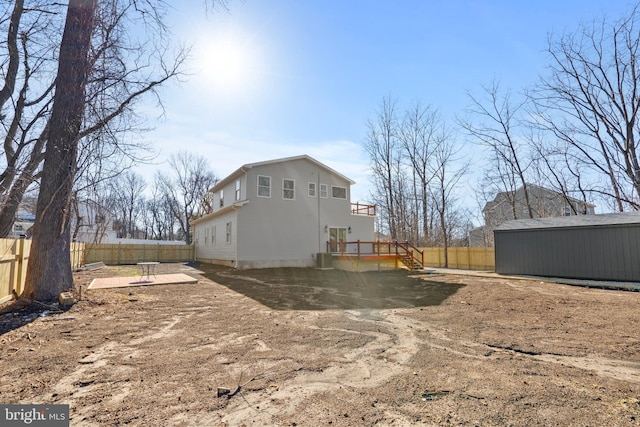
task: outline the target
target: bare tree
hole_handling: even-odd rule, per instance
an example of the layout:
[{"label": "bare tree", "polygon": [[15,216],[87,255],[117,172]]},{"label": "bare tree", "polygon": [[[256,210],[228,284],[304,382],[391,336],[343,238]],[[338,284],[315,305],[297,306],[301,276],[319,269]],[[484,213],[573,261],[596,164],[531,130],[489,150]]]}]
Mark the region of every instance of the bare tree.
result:
[{"label": "bare tree", "polygon": [[467,173],[468,167],[468,163],[461,163],[461,159],[457,158],[459,151],[452,139],[449,137],[443,140],[434,150],[434,185],[431,194],[434,205],[439,217],[439,223],[441,234],[442,244],[444,248],[444,267],[448,267],[448,250],[454,229],[458,224],[458,215],[455,214],[456,206],[455,190],[462,177]]},{"label": "bare tree", "polygon": [[523,188],[528,217],[533,218],[534,212],[528,188],[527,171],[531,162],[527,147],[522,136],[516,133],[519,120],[518,115],[527,100],[512,103],[511,92],[502,93],[498,82],[494,81],[491,86],[483,86],[484,98],[478,98],[469,93],[471,103],[468,112],[472,115],[472,119],[458,119],[458,123],[468,134],[471,138],[489,149],[489,163],[485,172],[485,182],[490,182],[495,188],[494,193],[503,192],[510,204],[514,218],[522,217],[520,213],[516,212],[515,193],[519,186]]},{"label": "bare tree", "polygon": [[[587,214],[587,207],[591,200],[593,184],[589,179],[589,175],[583,159],[576,157],[574,152],[566,144],[559,140],[551,144],[544,135],[534,135],[530,136],[531,146],[535,153],[533,165],[540,182],[545,182],[545,186],[562,195],[565,205],[571,209],[572,215]],[[537,212],[541,217],[545,216],[543,212]]]},{"label": "bare tree", "polygon": [[409,163],[414,183],[413,190],[414,212],[419,223],[421,230],[417,229],[417,233],[415,237],[416,244],[424,243],[430,240],[430,202],[429,187],[434,176],[434,153],[446,138],[444,123],[439,112],[430,106],[425,106],[417,101],[412,107],[407,110],[399,128],[398,137]]},{"label": "bare tree", "polygon": [[640,164],[637,135],[640,130],[640,78],[638,74],[640,59],[638,55],[640,48],[640,5],[636,4],[623,18],[613,21],[604,18],[582,25],[576,32],[549,38],[548,51],[552,60],[548,72],[532,95],[538,108],[535,118],[539,127],[547,130],[557,143],[557,147],[566,147],[570,158],[579,160],[582,172],[587,174],[592,184],[588,191],[613,202],[617,211],[640,209]]},{"label": "bare tree", "polygon": [[180,232],[186,243],[191,244],[190,221],[198,212],[201,201],[207,192],[217,181],[205,157],[184,151],[171,156],[169,162],[171,169],[171,174],[157,173],[156,179],[171,207],[172,213],[178,224]]},{"label": "bare tree", "polygon": [[[166,48],[167,40],[161,33],[164,25],[157,20],[162,1],[155,3],[109,0],[98,3],[88,58],[89,71],[85,83],[85,105],[81,129],[77,136],[79,147],[75,178],[89,184],[97,179],[108,179],[131,167],[137,162],[149,160],[151,150],[141,137],[131,138],[132,133],[144,129],[143,121],[136,115],[134,107],[142,96],[157,95],[157,88],[170,79],[176,78],[189,50],[183,49],[173,53]],[[36,2],[24,8],[23,1],[16,1],[5,21],[0,20],[0,30],[6,23],[7,33],[6,52],[7,69],[4,75],[3,94],[0,98],[5,134],[3,148],[5,160],[0,178],[0,235],[5,237],[11,229],[15,213],[28,186],[37,185],[48,135],[58,58],[48,53],[60,45],[60,18],[66,6],[60,3]],[[148,40],[132,38],[125,29],[134,27],[147,28],[141,34],[151,34]],[[7,96],[17,100],[9,105],[4,100]]]},{"label": "bare tree", "polygon": [[[55,299],[61,290],[71,288],[72,280],[69,251],[72,186],[78,171],[78,142],[102,131],[104,141],[115,135],[116,124],[129,113],[133,114],[133,102],[141,95],[153,92],[160,84],[177,75],[184,56],[179,54],[166,67],[163,50],[152,50],[150,45],[136,46],[131,35],[126,38],[125,19],[133,13],[140,15],[143,23],[154,21],[164,31],[157,8],[162,2],[113,1],[99,3],[94,0],[70,0],[66,6],[55,3],[51,4],[67,11],[57,64],[57,73],[51,84],[55,89],[51,105],[51,112],[34,141],[47,144],[42,170],[41,185],[33,234],[32,255],[28,268],[23,296],[40,300]],[[135,59],[138,52],[152,52],[148,58],[159,58],[161,77],[154,80],[154,63]],[[161,33],[154,32],[151,40],[159,40]],[[103,20],[102,16],[115,18]],[[104,42],[93,45],[92,41]],[[94,87],[105,89],[93,91]],[[121,78],[111,80],[114,75]]]},{"label": "bare tree", "polygon": [[144,192],[147,186],[143,177],[132,171],[128,171],[116,179],[111,181],[111,195],[112,207],[116,216],[116,222],[118,226],[118,237],[125,238],[136,238],[138,229],[138,220],[143,214],[146,202],[144,196]]},{"label": "bare tree", "polygon": [[397,132],[398,120],[396,114],[396,101],[388,97],[384,97],[375,118],[367,121],[368,133],[364,145],[371,158],[373,178],[376,190],[374,197],[381,207],[380,214],[386,218],[387,229],[392,240],[398,240],[396,196],[394,184],[398,175],[399,159]]},{"label": "bare tree", "polygon": [[156,177],[150,197],[146,199],[145,212],[143,219],[146,239],[167,240],[175,240],[176,236],[175,231],[177,223],[172,211],[172,202],[162,188],[162,184]]},{"label": "bare tree", "polygon": [[33,228],[33,239],[24,290],[22,296],[39,300],[49,300],[57,298],[62,290],[69,288],[73,285],[70,256],[70,220],[69,209],[76,164],[77,142],[84,110],[84,94],[89,68],[89,51],[97,0],[69,0],[65,29],[60,48],[59,65],[56,89],[52,108],[51,123],[47,136],[48,142],[44,161],[42,181],[36,212],[36,221]]},{"label": "bare tree", "polygon": [[61,40],[54,30],[59,27],[59,6],[50,3],[36,2],[30,3],[29,8],[25,9],[23,0],[17,0],[12,4],[6,1],[0,22],[0,29],[6,32],[6,43],[0,44],[0,50],[3,56],[2,71],[3,85],[0,91],[0,125],[3,132],[2,158],[0,176],[0,237],[8,235],[12,227],[16,212],[24,194],[36,178],[42,161],[47,132],[46,122],[51,113],[51,100],[53,92],[53,80],[55,76],[55,62],[48,53]]},{"label": "bare tree", "polygon": [[71,240],[92,243],[102,243],[112,229],[114,217],[112,208],[113,204],[107,183],[100,181],[93,186],[80,189],[74,189],[70,205],[71,217]]}]

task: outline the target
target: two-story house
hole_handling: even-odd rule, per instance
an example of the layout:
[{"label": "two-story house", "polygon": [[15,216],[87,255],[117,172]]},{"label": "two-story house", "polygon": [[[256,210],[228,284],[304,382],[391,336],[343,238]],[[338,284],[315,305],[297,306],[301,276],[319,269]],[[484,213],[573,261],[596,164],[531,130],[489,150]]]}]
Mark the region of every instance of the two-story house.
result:
[{"label": "two-story house", "polygon": [[192,221],[196,260],[242,268],[289,267],[315,266],[318,253],[339,252],[342,243],[349,241],[373,241],[375,219],[370,209],[353,209],[350,200],[350,188],[355,182],[307,155],[304,155],[243,165],[209,190],[213,195],[213,212]]},{"label": "two-story house", "polygon": [[114,215],[104,206],[92,200],[83,200],[74,203],[73,208],[74,214],[71,219],[71,237],[73,241],[91,243],[116,243],[117,232],[114,229]]},{"label": "two-story house", "polygon": [[519,187],[515,192],[499,192],[493,200],[487,203],[483,209],[484,225],[470,231],[469,238],[470,246],[493,246],[493,230],[506,221],[518,219],[529,219],[581,215],[595,215],[595,205],[570,197],[558,192],[533,184],[527,184],[528,201],[523,187]]}]

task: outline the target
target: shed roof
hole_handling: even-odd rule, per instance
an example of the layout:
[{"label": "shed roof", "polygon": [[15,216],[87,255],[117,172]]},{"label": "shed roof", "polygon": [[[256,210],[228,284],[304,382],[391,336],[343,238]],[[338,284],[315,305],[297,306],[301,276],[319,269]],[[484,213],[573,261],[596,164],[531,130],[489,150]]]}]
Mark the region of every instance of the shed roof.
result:
[{"label": "shed roof", "polygon": [[524,230],[541,229],[579,227],[585,228],[636,224],[640,226],[640,212],[627,212],[625,213],[615,213],[591,215],[581,215],[561,217],[556,217],[532,219],[524,219],[507,221],[496,227],[494,231],[505,231]]}]

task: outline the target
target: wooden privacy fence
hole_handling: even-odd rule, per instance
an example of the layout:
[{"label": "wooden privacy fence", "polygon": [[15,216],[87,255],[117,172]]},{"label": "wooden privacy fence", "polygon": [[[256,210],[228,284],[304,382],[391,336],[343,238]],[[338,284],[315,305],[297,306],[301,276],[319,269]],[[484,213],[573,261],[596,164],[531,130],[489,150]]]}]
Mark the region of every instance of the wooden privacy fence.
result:
[{"label": "wooden privacy fence", "polygon": [[[8,301],[12,298],[12,290],[20,294],[24,287],[27,268],[31,246],[31,240],[21,239],[0,239],[0,303]],[[85,243],[72,243],[70,248],[71,264],[73,270],[77,269],[84,263],[84,257]]]},{"label": "wooden privacy fence", "polygon": [[126,244],[116,243],[114,244],[87,244],[85,252],[85,263],[103,262],[104,264],[111,265],[135,264],[139,262],[184,262],[193,261],[195,252],[194,245],[141,244]]},{"label": "wooden privacy fence", "polygon": [[[495,271],[495,252],[493,247],[450,247],[447,252],[448,256],[448,268],[485,271]],[[424,253],[424,267],[444,267],[444,248],[440,247],[432,247],[428,248],[420,248]]]}]

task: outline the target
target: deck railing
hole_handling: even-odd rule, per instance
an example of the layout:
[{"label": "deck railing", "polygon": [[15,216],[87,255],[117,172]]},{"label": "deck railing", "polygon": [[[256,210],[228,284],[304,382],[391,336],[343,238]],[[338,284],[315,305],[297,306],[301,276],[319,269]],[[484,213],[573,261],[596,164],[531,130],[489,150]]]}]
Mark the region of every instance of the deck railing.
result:
[{"label": "deck railing", "polygon": [[408,242],[401,242],[395,241],[391,242],[371,241],[339,242],[326,241],[326,252],[333,253],[362,256],[387,256],[392,255],[396,257],[410,257],[422,266],[424,265],[424,252]]},{"label": "deck railing", "polygon": [[362,204],[358,202],[354,203],[351,203],[351,214],[354,215],[358,215],[375,216],[376,214],[376,205]]}]

